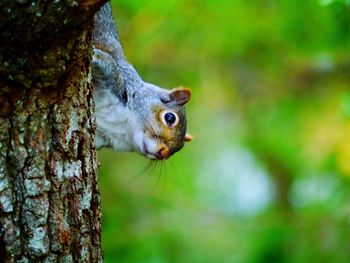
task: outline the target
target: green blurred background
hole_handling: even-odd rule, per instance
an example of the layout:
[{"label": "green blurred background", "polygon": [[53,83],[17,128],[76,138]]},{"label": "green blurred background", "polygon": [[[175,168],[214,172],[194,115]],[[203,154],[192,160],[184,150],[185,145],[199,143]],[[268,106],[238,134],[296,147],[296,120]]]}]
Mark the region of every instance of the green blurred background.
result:
[{"label": "green blurred background", "polygon": [[155,164],[134,153],[116,153],[110,150],[101,150],[98,155],[100,161],[99,176],[103,213],[103,243],[106,262],[186,263],[199,262],[277,263],[282,262],[350,262],[350,33],[350,1],[314,0],[118,0],[112,2],[120,36],[128,59],[139,71],[145,80],[169,88],[184,85],[192,88],[192,101],[187,105],[188,129],[196,139],[166,162]]}]

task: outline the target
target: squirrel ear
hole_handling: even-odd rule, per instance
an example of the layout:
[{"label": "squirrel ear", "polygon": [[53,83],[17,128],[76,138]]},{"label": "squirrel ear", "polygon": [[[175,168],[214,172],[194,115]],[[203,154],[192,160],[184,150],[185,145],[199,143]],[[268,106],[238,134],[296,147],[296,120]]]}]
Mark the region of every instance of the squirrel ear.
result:
[{"label": "squirrel ear", "polygon": [[184,139],[185,142],[189,142],[193,140],[193,136],[188,133],[186,133]]},{"label": "squirrel ear", "polygon": [[177,104],[182,106],[184,105],[190,100],[191,96],[191,92],[189,89],[185,88],[176,88],[171,91],[170,96],[171,100],[176,102]]}]

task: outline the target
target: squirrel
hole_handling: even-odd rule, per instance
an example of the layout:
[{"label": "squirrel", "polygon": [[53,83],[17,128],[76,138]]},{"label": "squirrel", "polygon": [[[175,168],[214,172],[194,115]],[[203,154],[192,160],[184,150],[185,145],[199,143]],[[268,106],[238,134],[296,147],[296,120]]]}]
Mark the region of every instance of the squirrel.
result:
[{"label": "squirrel", "polygon": [[184,142],[192,140],[192,136],[186,132],[186,117],[184,105],[191,99],[191,91],[186,88],[178,88],[171,90],[164,89],[153,84],[143,81],[133,66],[127,62],[121,45],[112,14],[110,3],[105,3],[94,17],[93,43],[93,58],[91,63],[92,77],[92,83],[94,87],[93,96],[95,104],[96,132],[96,148],[110,147],[118,151],[134,151],[150,159],[165,160],[184,146]]}]

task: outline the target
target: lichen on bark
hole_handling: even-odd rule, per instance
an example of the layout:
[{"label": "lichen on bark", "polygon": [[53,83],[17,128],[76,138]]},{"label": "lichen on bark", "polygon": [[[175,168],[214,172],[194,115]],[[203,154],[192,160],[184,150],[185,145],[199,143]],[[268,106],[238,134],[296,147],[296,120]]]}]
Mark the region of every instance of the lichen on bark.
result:
[{"label": "lichen on bark", "polygon": [[101,216],[99,194],[97,183],[97,167],[94,137],[95,123],[92,113],[93,109],[92,90],[89,80],[92,43],[91,35],[93,15],[105,1],[54,1],[50,5],[45,1],[1,1],[0,6],[0,39],[5,40],[0,42],[0,262],[102,262],[101,239]]}]

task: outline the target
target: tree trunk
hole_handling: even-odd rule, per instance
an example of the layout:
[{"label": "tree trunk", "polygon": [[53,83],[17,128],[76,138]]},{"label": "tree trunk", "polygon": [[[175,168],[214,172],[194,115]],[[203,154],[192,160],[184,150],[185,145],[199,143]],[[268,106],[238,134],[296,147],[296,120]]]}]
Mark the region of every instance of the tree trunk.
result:
[{"label": "tree trunk", "polygon": [[78,1],[68,0],[54,1],[48,5],[45,1],[18,1],[0,1],[0,262],[102,262],[101,239],[101,217],[99,193],[97,182],[97,166],[94,137],[95,121],[92,116],[93,104],[89,69],[92,47],[92,16],[104,2],[96,0]]}]

